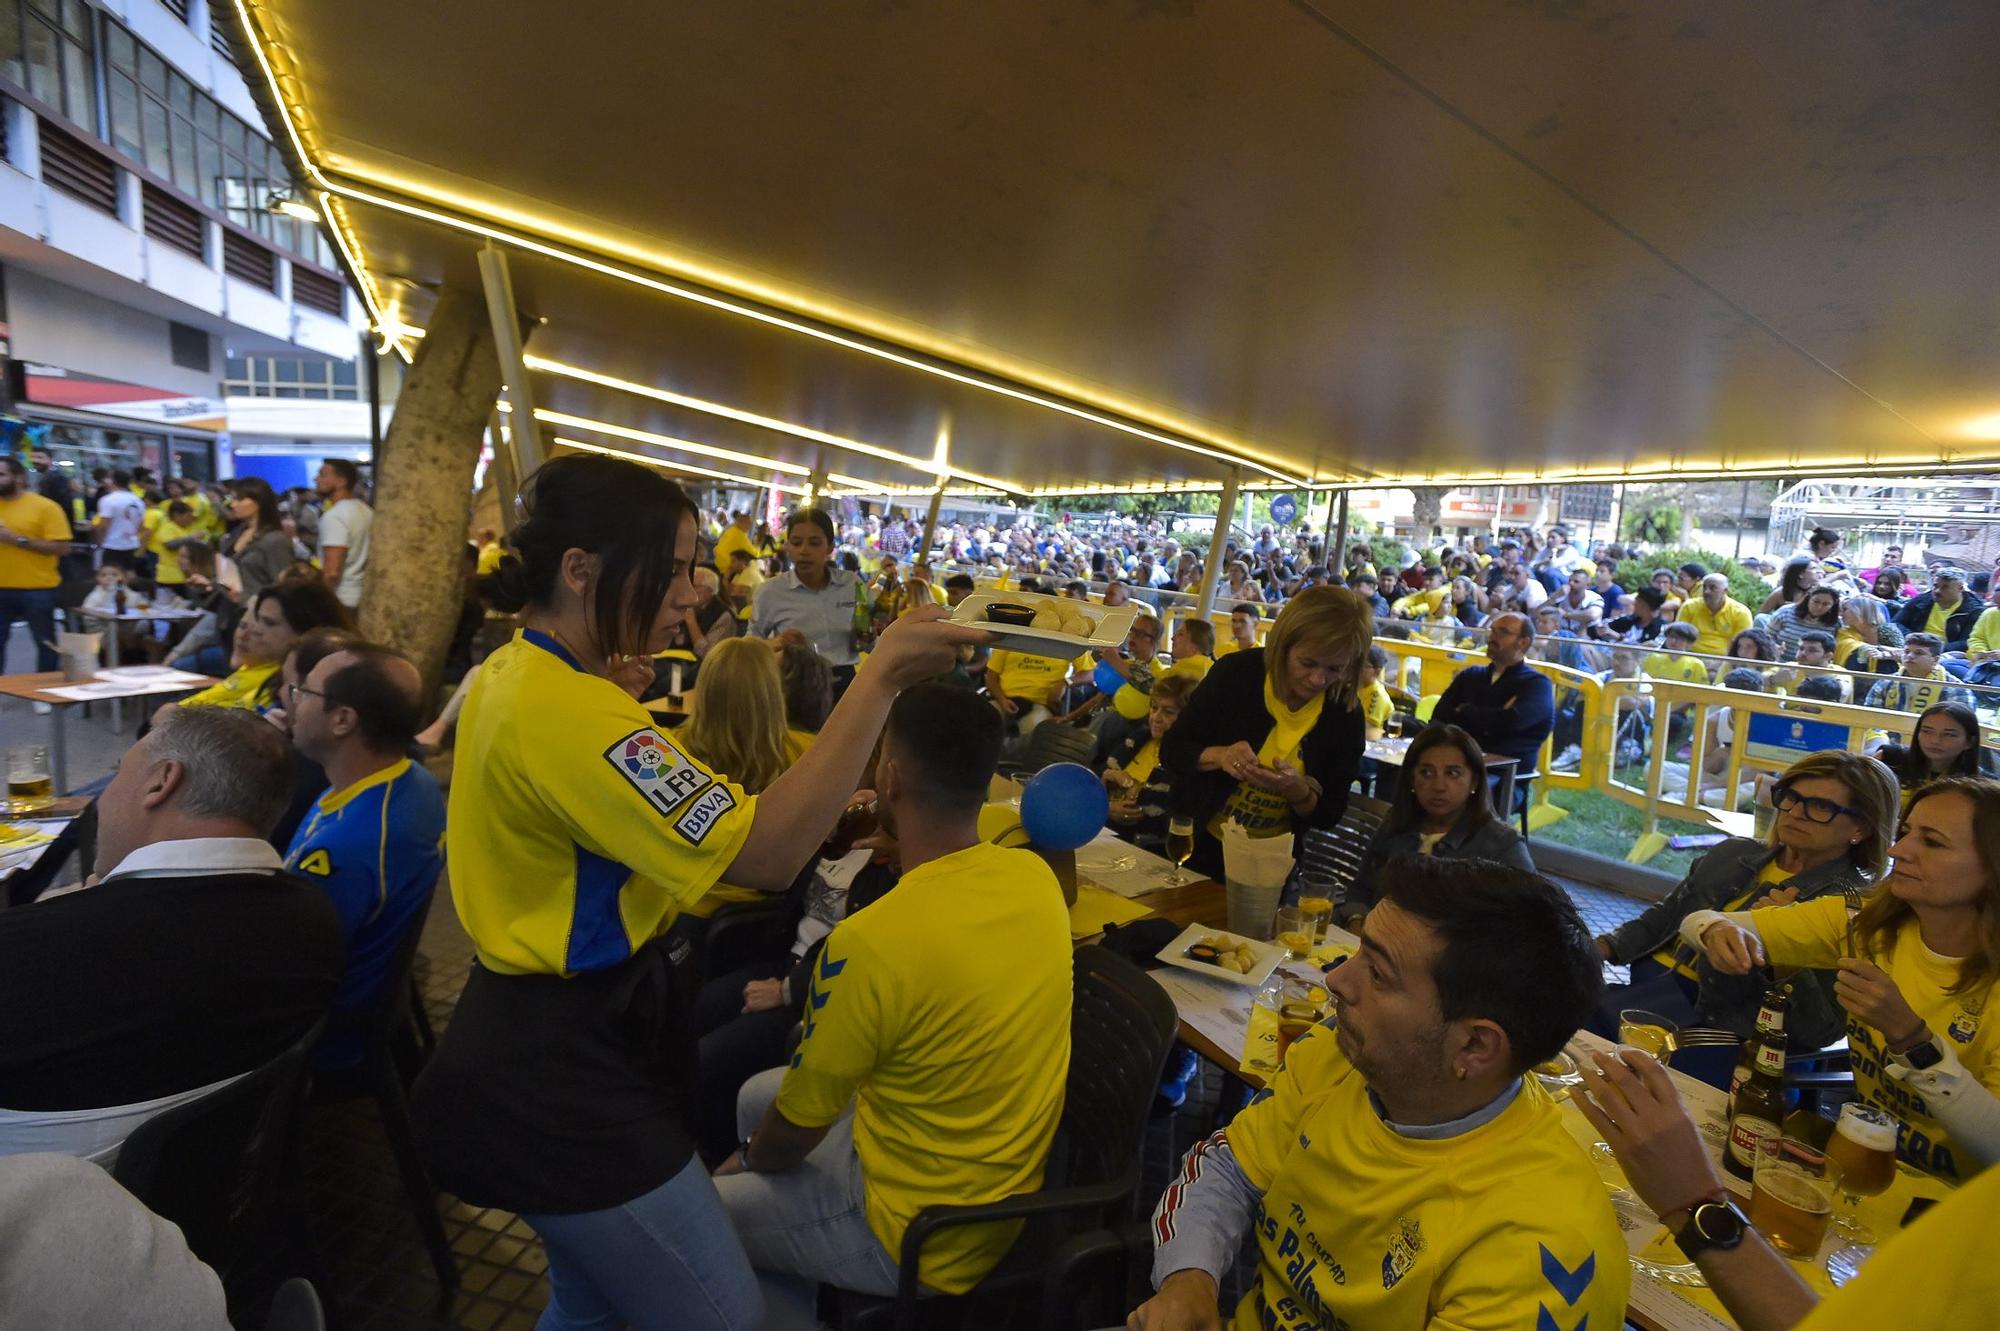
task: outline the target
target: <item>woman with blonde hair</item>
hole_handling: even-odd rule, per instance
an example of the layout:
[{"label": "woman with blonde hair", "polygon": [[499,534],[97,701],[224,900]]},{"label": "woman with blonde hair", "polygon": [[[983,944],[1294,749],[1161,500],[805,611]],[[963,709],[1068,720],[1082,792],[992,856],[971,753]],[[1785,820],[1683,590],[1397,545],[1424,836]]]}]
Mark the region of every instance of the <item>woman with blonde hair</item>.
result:
[{"label": "woman with blonde hair", "polygon": [[1344,810],[1364,745],[1364,719],[1358,696],[1360,677],[1373,634],[1373,614],[1367,601],[1346,589],[1327,586],[1308,589],[1285,604],[1262,646],[1240,650],[1216,661],[1161,744],[1162,765],[1170,775],[1176,813],[1195,819],[1194,867],[1212,875],[1222,872],[1219,832],[1224,822],[1235,820],[1254,836],[1292,835],[1309,828],[1333,828]]},{"label": "woman with blonde hair", "polygon": [[[688,755],[753,795],[760,794],[788,769],[802,749],[789,742],[783,687],[777,653],[763,639],[734,637],[714,644],[703,665],[700,689],[689,719],[673,736]],[[724,904],[765,899],[763,893],[721,882],[679,912],[682,919],[707,920]]]},{"label": "woman with blonde hair", "polygon": [[[1679,937],[1683,921],[1691,915],[1801,902],[1838,901],[1876,881],[1885,869],[1901,799],[1892,773],[1873,757],[1829,750],[1803,757],[1784,772],[1772,791],[1777,813],[1767,841],[1733,837],[1706,852],[1672,891],[1632,921],[1596,940],[1602,958],[1632,967],[1631,984],[1609,989],[1592,1024],[1597,1033],[1616,1036],[1618,1011],[1636,1007],[1667,1014],[1685,1026],[1719,1027],[1748,1040],[1766,987],[1765,978],[1719,968]],[[1786,1031],[1793,1050],[1817,1050],[1839,1038],[1844,1025],[1831,970],[1812,970],[1795,975]],[[1727,1048],[1714,1066],[1678,1058],[1675,1066],[1707,1081],[1727,1078],[1736,1052]]]},{"label": "woman with blonde hair", "polygon": [[1894,868],[1854,915],[1837,896],[1771,910],[1692,913],[1680,933],[1721,973],[1744,976],[1759,966],[1837,968],[1834,990],[1843,1009],[1858,1095],[1897,1121],[1897,1153],[1903,1161],[1945,1180],[1965,1180],[2000,1157],[2000,1018],[1984,1020],[2000,968],[2000,781],[1954,776],[1933,781],[1915,793],[1892,851]]}]

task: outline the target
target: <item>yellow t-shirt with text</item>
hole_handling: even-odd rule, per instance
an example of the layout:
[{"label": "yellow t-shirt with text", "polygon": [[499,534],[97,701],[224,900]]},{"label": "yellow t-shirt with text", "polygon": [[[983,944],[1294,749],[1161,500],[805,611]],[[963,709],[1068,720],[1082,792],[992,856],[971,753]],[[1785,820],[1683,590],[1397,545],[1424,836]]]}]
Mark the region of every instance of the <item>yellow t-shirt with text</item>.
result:
[{"label": "yellow t-shirt with text", "polygon": [[500,973],[566,975],[618,965],[659,932],[675,911],[705,894],[740,851],[750,832],[757,800],[687,755],[638,702],[609,680],[582,670],[555,639],[525,629],[486,658],[465,704],[458,726],[455,776],[449,793],[446,847],[453,903],[483,965]]},{"label": "yellow t-shirt with text", "polygon": [[181,706],[216,706],[254,710],[260,710],[274,696],[266,693],[266,685],[280,671],[279,663],[241,666],[223,680],[182,700]]},{"label": "yellow t-shirt with text", "polygon": [[[2000,1018],[1988,1024],[1984,1018],[1992,988],[1956,997],[1945,992],[1958,978],[1958,961],[1931,952],[1923,943],[1914,920],[1902,925],[1886,955],[1869,958],[1887,974],[1907,1002],[1985,1089],[2000,1095]],[[1958,1149],[1922,1100],[1904,1081],[1889,1076],[1883,1034],[1850,1015],[1846,1026],[1858,1097],[1896,1118],[1899,1157],[1915,1167],[1949,1181],[1961,1181],[1980,1171],[1980,1162]],[[1754,913],[1753,922],[1771,962],[1776,966],[1832,968],[1845,952],[1845,902],[1837,895]]]},{"label": "yellow t-shirt with text", "polygon": [[[1653,954],[1651,959],[1690,981],[1699,981],[1699,975],[1696,964],[1699,958],[1694,949],[1686,945],[1677,935]],[[1724,909],[1728,911],[1740,910],[1753,898],[1762,894],[1765,889],[1775,887],[1793,876],[1781,869],[1774,858],[1761,872],[1748,891],[1726,905]]]},{"label": "yellow t-shirt with text", "polygon": [[1378,730],[1385,728],[1394,713],[1394,705],[1385,685],[1378,679],[1360,689],[1360,698],[1366,726]]},{"label": "yellow t-shirt with text", "polygon": [[1642,673],[1649,677],[1663,680],[1705,684],[1711,681],[1707,664],[1696,657],[1685,655],[1676,656],[1661,652],[1647,655],[1642,664]]},{"label": "yellow t-shirt with text", "polygon": [[[835,926],[816,966],[805,1011],[805,1032],[775,1101],[779,1113],[801,1127],[825,1127],[855,1104],[854,1143],[862,1171],[865,1212],[870,1229],[890,1253],[899,1253],[907,1225],[925,1205],[984,1203],[1038,1187],[1063,1101],[1069,1058],[1072,955],[1068,912],[1054,874],[1034,853],[981,843],[908,870],[890,893]],[[1006,1224],[947,1230],[925,1247],[920,1278],[926,1286],[952,1294],[971,1288],[1006,1253],[1020,1227]]]},{"label": "yellow t-shirt with text", "polygon": [[1078,658],[1073,662],[1051,657],[1007,650],[995,650],[989,656],[987,668],[999,676],[1002,689],[1007,696],[1028,705],[1048,705],[1050,692],[1067,681],[1073,668],[1088,674],[1095,662],[1088,656]]},{"label": "yellow t-shirt with text", "polygon": [[[1456,1136],[1434,1140],[1405,1137],[1385,1124],[1329,1022],[1296,1039],[1277,1078],[1223,1130],[1238,1167],[1262,1195],[1255,1226],[1259,1260],[1256,1278],[1225,1324],[1233,1331],[1344,1327],[1514,1331],[1539,1327],[1621,1327],[1631,1279],[1627,1249],[1605,1188],[1545,1091],[1530,1077],[1495,1118]],[[1154,1216],[1155,1241],[1171,1236],[1176,1190],[1167,1192]]]}]

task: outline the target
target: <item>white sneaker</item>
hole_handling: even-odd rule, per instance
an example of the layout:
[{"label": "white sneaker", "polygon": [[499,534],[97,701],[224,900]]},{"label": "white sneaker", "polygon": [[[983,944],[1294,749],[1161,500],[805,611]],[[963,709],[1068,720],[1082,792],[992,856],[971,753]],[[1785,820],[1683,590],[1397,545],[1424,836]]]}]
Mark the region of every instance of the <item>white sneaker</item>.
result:
[{"label": "white sneaker", "polygon": [[1565,748],[1561,754],[1557,755],[1553,761],[1552,766],[1557,769],[1566,769],[1580,764],[1582,753],[1579,745],[1571,744]]}]

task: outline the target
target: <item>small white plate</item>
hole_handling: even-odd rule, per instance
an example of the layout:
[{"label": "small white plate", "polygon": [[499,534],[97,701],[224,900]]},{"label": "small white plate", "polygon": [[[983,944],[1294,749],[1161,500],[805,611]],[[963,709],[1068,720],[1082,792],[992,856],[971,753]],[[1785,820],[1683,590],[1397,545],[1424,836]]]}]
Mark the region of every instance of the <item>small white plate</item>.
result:
[{"label": "small white plate", "polygon": [[1094,650],[1111,650],[1123,645],[1137,611],[1131,604],[1110,608],[1094,603],[1068,602],[1096,620],[1095,631],[1088,637],[1072,634],[990,622],[984,618],[984,607],[993,602],[1037,606],[1064,602],[1063,598],[1043,594],[985,591],[968,596],[953,612],[951,621],[995,634],[994,645],[1001,649],[1070,661]]},{"label": "small white plate", "polygon": [[[1157,954],[1157,959],[1192,972],[1218,978],[1231,983],[1254,988],[1260,986],[1288,954],[1281,944],[1252,939],[1222,929],[1196,924],[1189,926],[1171,943]],[[1256,958],[1247,974],[1188,958],[1186,954],[1188,948],[1208,937],[1219,938],[1229,945],[1247,944],[1256,952]]]}]

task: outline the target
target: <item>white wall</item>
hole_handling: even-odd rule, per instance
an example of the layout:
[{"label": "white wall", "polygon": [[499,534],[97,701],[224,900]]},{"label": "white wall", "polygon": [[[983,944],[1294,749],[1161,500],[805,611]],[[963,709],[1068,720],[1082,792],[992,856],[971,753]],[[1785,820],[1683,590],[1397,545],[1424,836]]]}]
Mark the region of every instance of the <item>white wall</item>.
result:
[{"label": "white wall", "polygon": [[195,396],[218,397],[224,357],[219,338],[209,335],[210,369],[205,372],[178,368],[171,360],[169,321],[53,281],[18,265],[8,266],[7,296],[15,359],[45,363],[108,378]]}]

